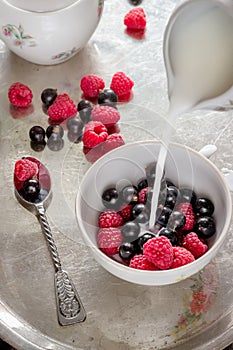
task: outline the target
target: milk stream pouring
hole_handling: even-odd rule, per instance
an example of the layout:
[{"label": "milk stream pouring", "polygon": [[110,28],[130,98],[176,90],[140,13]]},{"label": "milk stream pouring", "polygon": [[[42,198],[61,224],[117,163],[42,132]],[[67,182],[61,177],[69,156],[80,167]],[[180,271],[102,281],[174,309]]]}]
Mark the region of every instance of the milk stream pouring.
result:
[{"label": "milk stream pouring", "polygon": [[233,0],[190,0],[179,7],[171,17],[166,30],[164,40],[164,58],[167,71],[168,87],[168,91],[170,102],[169,112],[167,116],[168,122],[168,127],[163,136],[163,141],[158,158],[156,173],[156,180],[154,185],[149,226],[150,230],[154,226],[160,186],[169,143],[171,128],[176,117],[181,113],[192,109],[207,108],[213,108],[226,103],[233,98]]}]

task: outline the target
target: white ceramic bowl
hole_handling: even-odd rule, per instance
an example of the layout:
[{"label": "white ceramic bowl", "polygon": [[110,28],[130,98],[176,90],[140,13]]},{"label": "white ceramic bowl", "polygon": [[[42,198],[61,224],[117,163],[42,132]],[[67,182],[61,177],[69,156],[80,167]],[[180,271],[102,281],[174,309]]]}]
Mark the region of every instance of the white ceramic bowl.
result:
[{"label": "white ceramic bowl", "polygon": [[0,21],[1,25],[0,32],[0,38],[5,42],[9,49],[19,56],[36,64],[49,65],[57,64],[66,61],[82,49],[91,37],[97,27],[102,13],[104,0],[80,0],[48,1],[8,0],[2,0],[0,3]]},{"label": "white ceramic bowl", "polygon": [[182,280],[196,273],[210,262],[222,245],[230,224],[232,210],[231,197],[230,192],[224,178],[217,168],[205,157],[199,153],[191,149],[178,144],[172,144],[170,145],[165,167],[166,171],[165,176],[178,186],[187,186],[194,189],[198,196],[202,195],[206,196],[214,202],[215,208],[214,216],[216,220],[216,235],[209,240],[209,249],[202,257],[187,265],[175,269],[160,271],[144,271],[130,268],[119,263],[111,259],[98,249],[96,242],[96,235],[98,230],[97,223],[99,212],[104,209],[101,199],[101,195],[105,189],[113,185],[119,184],[122,180],[135,184],[145,176],[145,166],[157,159],[161,143],[154,141],[145,141],[125,145],[106,154],[95,163],[91,167],[85,175],[81,183],[76,202],[76,213],[78,222],[84,241],[90,248],[90,252],[99,264],[111,273],[124,280],[135,283],[145,285],[162,285],[171,284]]}]

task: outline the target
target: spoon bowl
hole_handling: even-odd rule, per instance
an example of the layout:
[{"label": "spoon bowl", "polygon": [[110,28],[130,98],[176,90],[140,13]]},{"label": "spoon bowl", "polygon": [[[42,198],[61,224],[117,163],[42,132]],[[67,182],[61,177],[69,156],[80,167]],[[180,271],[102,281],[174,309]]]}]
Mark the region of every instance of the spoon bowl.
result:
[{"label": "spoon bowl", "polygon": [[66,272],[62,269],[61,262],[53,236],[46,216],[46,210],[51,202],[52,198],[51,181],[50,175],[48,170],[38,159],[31,157],[25,157],[22,159],[26,159],[38,165],[38,171],[35,177],[40,185],[39,193],[35,196],[31,197],[26,194],[23,187],[24,182],[18,180],[15,174],[14,177],[15,195],[21,205],[35,215],[36,215],[39,221],[51,255],[55,270],[55,283],[56,299],[58,320],[59,324],[63,326],[72,324],[82,322],[86,319],[86,314],[78,293],[71,279]]}]

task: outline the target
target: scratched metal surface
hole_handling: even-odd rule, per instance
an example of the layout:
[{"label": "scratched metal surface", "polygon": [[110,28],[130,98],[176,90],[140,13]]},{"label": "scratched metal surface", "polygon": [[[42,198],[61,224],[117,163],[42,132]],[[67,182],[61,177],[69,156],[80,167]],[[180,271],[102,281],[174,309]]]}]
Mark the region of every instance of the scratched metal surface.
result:
[{"label": "scratched metal surface", "polygon": [[[101,268],[89,254],[79,234],[75,216],[75,198],[82,178],[89,165],[83,156],[81,144],[71,144],[65,134],[65,146],[60,152],[54,152],[46,148],[41,154],[31,150],[28,135],[30,127],[37,124],[47,127],[47,119],[41,110],[40,94],[44,87],[55,86],[61,92],[68,92],[76,102],[80,99],[79,81],[82,75],[92,73],[101,75],[109,86],[112,74],[120,70],[124,71],[135,80],[134,98],[130,103],[120,106],[121,118],[121,132],[126,142],[156,138],[160,138],[166,123],[164,118],[168,105],[166,86],[166,78],[162,54],[162,41],[165,25],[178,0],[158,0],[144,1],[143,6],[148,16],[148,24],[144,39],[135,39],[126,34],[122,22],[123,16],[131,7],[126,0],[107,0],[101,23],[86,48],[71,60],[58,66],[44,67],[31,64],[10,53],[0,41],[0,167],[1,171],[0,192],[0,220],[1,224],[0,267],[0,336],[19,350],[55,349],[60,350],[104,350],[205,349],[222,349],[233,341],[233,319],[232,302],[233,298],[232,279],[233,272],[232,253],[233,244],[231,227],[223,249],[205,270],[189,279],[171,286],[161,287],[148,287],[130,284],[111,275]],[[53,268],[46,245],[36,218],[19,205],[14,196],[12,177],[14,161],[27,154],[40,158],[50,170],[52,178],[54,198],[47,212],[64,267],[69,272],[79,292],[87,311],[86,323],[63,328],[58,325],[56,315],[53,279]],[[199,150],[207,143],[215,143],[219,150],[212,160],[225,174],[233,169],[232,136],[233,132],[232,112],[198,111],[180,116],[174,126],[173,140],[180,142]],[[34,93],[33,111],[24,117],[9,109],[7,91],[10,84],[16,81],[21,81],[29,85]]]}]

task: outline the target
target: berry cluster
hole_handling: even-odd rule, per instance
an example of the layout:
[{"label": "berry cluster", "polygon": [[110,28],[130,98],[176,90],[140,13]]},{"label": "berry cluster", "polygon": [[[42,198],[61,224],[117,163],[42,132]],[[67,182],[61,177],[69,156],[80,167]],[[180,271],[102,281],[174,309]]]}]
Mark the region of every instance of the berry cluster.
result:
[{"label": "berry cluster", "polygon": [[44,165],[34,158],[29,157],[25,157],[15,162],[14,173],[14,183],[17,190],[22,197],[26,200],[33,203],[37,203],[43,201],[48,194],[50,186],[51,186],[50,179],[48,172]]},{"label": "berry cluster", "polygon": [[107,188],[102,194],[102,201],[105,208],[100,214],[98,218],[98,224],[99,230],[97,234],[97,243],[99,248],[106,254],[116,260],[133,268],[148,270],[160,270],[171,269],[185,265],[192,262],[202,256],[208,249],[207,240],[215,234],[216,230],[215,221],[213,217],[214,209],[214,205],[210,199],[203,197],[198,198],[195,192],[189,188],[179,188],[169,181],[164,175],[161,184],[158,206],[156,212],[156,221],[153,229],[149,231],[148,226],[151,207],[152,189],[156,174],[156,163],[150,163],[145,170],[145,177],[138,182],[137,185],[128,185],[118,191],[115,187]]}]

